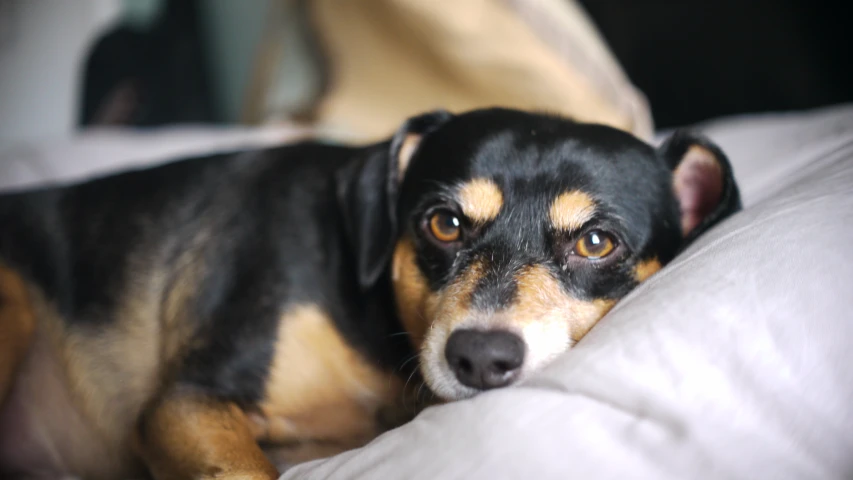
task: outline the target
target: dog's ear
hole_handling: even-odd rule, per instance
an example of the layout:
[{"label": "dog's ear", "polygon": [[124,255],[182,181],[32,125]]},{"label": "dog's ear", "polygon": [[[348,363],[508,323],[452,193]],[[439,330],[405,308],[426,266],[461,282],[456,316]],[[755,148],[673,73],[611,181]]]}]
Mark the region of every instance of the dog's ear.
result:
[{"label": "dog's ear", "polygon": [[365,290],[373,286],[379,278],[389,262],[398,232],[396,207],[399,188],[410,162],[415,155],[421,141],[425,136],[452,117],[449,112],[438,110],[408,119],[397,131],[390,141],[365,149],[364,153],[355,158],[337,173],[337,195],[340,209],[343,215],[345,232],[355,254],[358,279],[361,288]]},{"label": "dog's ear", "polygon": [[722,150],[703,136],[684,131],[675,132],[658,150],[672,172],[674,193],[680,207],[681,217],[681,227],[685,246],[698,236],[741,208],[740,194],[733,175],[732,167]]}]

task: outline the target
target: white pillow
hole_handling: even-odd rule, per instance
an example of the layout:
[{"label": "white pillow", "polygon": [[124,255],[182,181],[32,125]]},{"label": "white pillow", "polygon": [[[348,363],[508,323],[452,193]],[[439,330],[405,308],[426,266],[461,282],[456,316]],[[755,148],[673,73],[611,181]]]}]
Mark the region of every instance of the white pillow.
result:
[{"label": "white pillow", "polygon": [[45,184],[73,182],[130,169],[144,168],[186,157],[289,143],[307,136],[310,132],[295,126],[285,125],[256,128],[251,127],[194,125],[187,124],[160,128],[143,129],[123,128],[100,128],[88,130],[66,137],[42,141],[14,142],[4,144],[0,150],[0,191],[37,187]]}]

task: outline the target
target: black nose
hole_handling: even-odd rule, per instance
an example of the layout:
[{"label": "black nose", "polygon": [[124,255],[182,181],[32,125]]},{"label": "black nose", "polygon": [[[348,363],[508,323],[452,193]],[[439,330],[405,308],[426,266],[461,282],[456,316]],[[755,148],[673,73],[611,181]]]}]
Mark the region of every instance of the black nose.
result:
[{"label": "black nose", "polygon": [[518,377],[525,355],[525,344],[517,335],[504,331],[482,331],[463,329],[451,334],[445,346],[445,356],[457,379],[464,385],[483,390],[506,386],[511,383]]}]

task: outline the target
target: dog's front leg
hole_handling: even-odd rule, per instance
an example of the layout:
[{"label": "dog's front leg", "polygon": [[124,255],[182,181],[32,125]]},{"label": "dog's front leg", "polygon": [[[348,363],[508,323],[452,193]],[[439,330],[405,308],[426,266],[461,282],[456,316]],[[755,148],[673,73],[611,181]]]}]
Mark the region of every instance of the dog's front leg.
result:
[{"label": "dog's front leg", "polygon": [[28,351],[34,335],[35,327],[35,317],[25,282],[20,276],[11,270],[4,268],[0,263],[0,407],[11,388],[16,374]]},{"label": "dog's front leg", "polygon": [[160,398],[146,410],[140,421],[136,439],[136,449],[154,478],[158,480],[187,479],[232,479],[265,480],[278,478],[277,470],[267,459],[251,434],[243,411],[235,404],[221,401],[193,392],[176,389]]}]

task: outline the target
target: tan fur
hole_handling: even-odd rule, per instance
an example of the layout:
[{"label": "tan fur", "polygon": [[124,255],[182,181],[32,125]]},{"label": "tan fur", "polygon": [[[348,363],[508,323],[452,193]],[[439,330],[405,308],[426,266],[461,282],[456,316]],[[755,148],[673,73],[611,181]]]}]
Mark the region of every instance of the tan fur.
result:
[{"label": "tan fur", "polygon": [[403,387],[398,377],[380,370],[368,362],[345,341],[325,312],[314,304],[294,305],[285,312],[280,322],[279,333],[264,400],[259,405],[260,411],[256,421],[261,420],[262,425],[255,430],[259,441],[278,443],[299,442],[315,442],[339,444],[342,450],[366,443],[380,432],[377,422],[380,409],[399,401]]},{"label": "tan fur", "polygon": [[88,478],[112,478],[134,471],[137,467],[130,448],[132,433],[144,405],[157,394],[165,379],[168,364],[187,343],[192,331],[192,322],[187,307],[202,273],[196,253],[188,254],[175,261],[170,270],[159,268],[139,257],[131,267],[123,294],[119,297],[117,307],[111,311],[90,312],[94,315],[108,315],[103,325],[90,326],[86,323],[71,323],[61,317],[55,306],[45,300],[38,291],[32,291],[41,345],[40,364],[30,367],[44,373],[32,374],[34,378],[44,375],[64,391],[61,406],[74,411],[67,414],[79,440],[57,444],[59,458],[71,471],[84,472]]},{"label": "tan fur", "polygon": [[256,443],[248,426],[244,413],[234,404],[217,402],[203,397],[184,392],[173,392],[161,398],[145,415],[135,446],[157,480],[202,479],[220,478],[254,480],[271,480],[277,478],[278,472]]},{"label": "tan fur", "polygon": [[554,228],[559,231],[571,231],[579,229],[588,221],[592,218],[595,212],[595,202],[588,194],[578,191],[563,192],[554,199],[550,208],[549,217]]},{"label": "tan fur", "polygon": [[116,322],[104,327],[68,326],[53,304],[47,301],[39,290],[31,286],[29,291],[36,320],[36,330],[32,353],[21,367],[16,395],[22,395],[25,403],[19,413],[22,424],[28,424],[40,434],[39,447],[50,452],[50,461],[85,478],[100,479],[124,477],[138,473],[138,466],[130,452],[130,433],[144,402],[149,399],[155,384],[142,359],[150,340],[133,325]]},{"label": "tan fur", "polygon": [[166,359],[162,358],[165,343],[162,314],[163,298],[171,298],[172,309],[179,309],[176,296],[184,296],[180,292],[185,286],[179,286],[173,291],[166,291],[168,271],[139,265],[131,270],[128,283],[109,324],[94,331],[84,326],[70,326],[65,322],[55,322],[54,341],[64,363],[69,387],[82,412],[96,428],[105,442],[120,451],[129,444],[130,433],[146,401],[154,396],[159,388]]},{"label": "tan fur", "polygon": [[405,136],[400,147],[397,160],[398,182],[402,182],[411,160],[423,136],[414,133],[410,133]]},{"label": "tan fur", "polygon": [[438,297],[429,288],[426,279],[416,263],[417,254],[412,240],[406,236],[396,244],[392,261],[392,283],[395,295],[399,315],[405,329],[409,333],[411,342],[415,348],[419,348],[422,343],[427,330],[434,315]]},{"label": "tan fur", "polygon": [[432,325],[439,325],[446,328],[451,328],[467,318],[471,307],[472,294],[481,281],[485,270],[485,264],[483,260],[475,260],[454,282],[442,289],[438,296],[438,304]]},{"label": "tan fur", "polygon": [[60,337],[55,340],[66,365],[70,388],[76,395],[84,413],[98,429],[110,445],[127,445],[129,433],[145,402],[156,394],[169,371],[172,361],[188,344],[194,331],[192,313],[188,308],[205,273],[201,245],[205,242],[205,230],[201,230],[193,241],[193,245],[167,267],[153,266],[144,253],[133,255],[125,289],[108,327],[94,332],[85,328],[68,328],[62,321]]},{"label": "tan fur", "polygon": [[73,403],[97,436],[102,447],[110,452],[110,460],[117,463],[116,468],[129,462],[131,433],[145,402],[153,396],[159,386],[160,358],[160,333],[156,315],[160,298],[152,292],[143,292],[143,288],[128,293],[139,293],[136,297],[128,294],[113,323],[95,332],[85,327],[71,327],[54,314],[43,315],[48,332],[63,368]]},{"label": "tan fur", "polygon": [[476,223],[486,223],[494,220],[499,213],[503,205],[503,196],[501,190],[495,182],[489,179],[483,178],[477,178],[466,182],[460,186],[457,196],[462,211],[467,218]]},{"label": "tan fur", "polygon": [[634,277],[638,282],[642,282],[658,271],[662,268],[660,261],[656,257],[651,259],[639,262],[634,268]]},{"label": "tan fur", "polygon": [[572,340],[576,341],[583,337],[602,316],[615,304],[615,300],[605,299],[595,299],[591,301],[586,301],[575,299],[565,292],[556,278],[544,266],[536,265],[527,268],[517,275],[518,288],[517,299],[507,314],[513,323],[519,325],[522,329],[533,322],[569,322],[569,329]]},{"label": "tan fur", "polygon": [[11,386],[15,373],[22,362],[32,340],[35,329],[35,316],[28,291],[24,280],[15,272],[0,264],[0,404],[1,406]]},{"label": "tan fur", "polygon": [[199,286],[204,281],[207,271],[207,265],[203,258],[204,251],[201,246],[207,241],[210,234],[207,230],[201,230],[194,240],[195,246],[188,249],[174,262],[170,277],[173,279],[166,288],[166,294],[163,301],[162,310],[159,314],[162,341],[160,351],[160,357],[165,368],[171,367],[174,359],[185,350],[191,347],[196,324],[193,311],[189,308],[196,299]]}]

